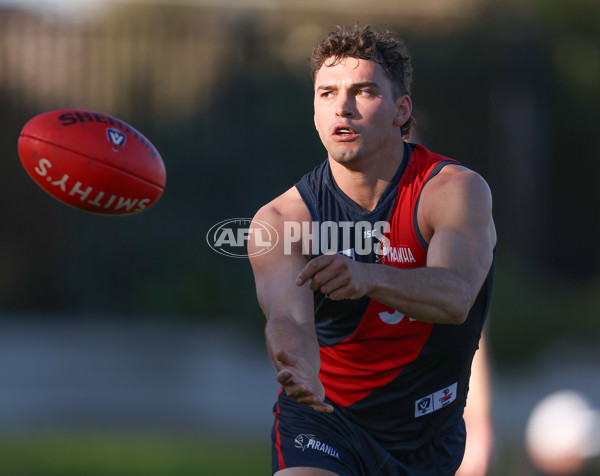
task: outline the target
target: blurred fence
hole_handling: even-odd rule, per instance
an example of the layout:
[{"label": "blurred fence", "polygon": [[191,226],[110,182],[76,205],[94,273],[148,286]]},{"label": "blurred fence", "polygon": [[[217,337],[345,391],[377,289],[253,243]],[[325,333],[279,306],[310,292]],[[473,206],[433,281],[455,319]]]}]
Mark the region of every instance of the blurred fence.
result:
[{"label": "blurred fence", "polygon": [[138,16],[135,10],[125,8],[104,19],[82,22],[55,19],[18,11],[0,13],[0,88],[8,97],[9,106],[42,110],[61,107],[91,108],[126,117],[146,115],[149,120],[165,123],[174,118],[180,120],[206,104],[219,74],[219,61],[233,39],[222,19],[208,11],[189,10],[189,14],[180,14],[172,21],[164,21],[159,12]]}]

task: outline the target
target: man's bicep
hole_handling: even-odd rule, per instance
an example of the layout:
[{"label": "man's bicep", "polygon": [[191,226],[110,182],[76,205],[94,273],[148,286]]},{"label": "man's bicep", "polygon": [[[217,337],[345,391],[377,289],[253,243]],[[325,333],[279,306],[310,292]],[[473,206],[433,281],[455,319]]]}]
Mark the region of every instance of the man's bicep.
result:
[{"label": "man's bicep", "polygon": [[491,212],[491,195],[486,183],[478,176],[470,173],[457,178],[455,182],[445,189],[438,202],[438,210],[434,215],[436,219],[432,227],[434,231],[429,244],[427,266],[446,268],[455,273],[469,284],[474,298],[485,278],[491,265],[493,257],[493,248],[495,244],[495,233]]},{"label": "man's bicep", "polygon": [[492,263],[493,249],[489,234],[481,232],[465,231],[458,229],[444,229],[434,234],[430,243],[427,260],[427,267],[445,268],[456,274],[467,282],[472,289],[473,294],[477,293],[486,277]]}]

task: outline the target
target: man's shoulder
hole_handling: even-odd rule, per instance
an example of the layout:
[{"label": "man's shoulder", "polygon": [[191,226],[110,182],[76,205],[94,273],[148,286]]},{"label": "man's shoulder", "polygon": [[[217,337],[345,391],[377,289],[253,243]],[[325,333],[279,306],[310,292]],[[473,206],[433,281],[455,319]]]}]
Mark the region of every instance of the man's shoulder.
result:
[{"label": "man's shoulder", "polygon": [[310,221],[310,213],[296,188],[292,187],[282,194],[260,208],[253,217],[251,228],[256,229],[267,227],[274,230],[278,238],[275,244],[268,253],[262,252],[251,239],[248,243],[248,251],[252,265],[256,273],[269,273],[276,267],[289,265],[292,261],[299,262],[301,267],[306,263],[297,259],[302,258],[302,249],[300,241],[294,241],[290,244],[286,240],[286,230],[290,223],[301,223]]},{"label": "man's shoulder", "polygon": [[475,171],[459,163],[453,163],[451,162],[444,166],[436,176],[431,181],[430,188],[456,187],[462,189],[468,189],[472,187],[487,187],[487,183],[481,175]]},{"label": "man's shoulder", "polygon": [[427,171],[431,168],[439,165],[444,166],[447,164],[461,164],[458,160],[442,154],[432,151],[420,144],[409,144],[412,148],[412,153],[413,163],[421,168],[425,171]]},{"label": "man's shoulder", "polygon": [[254,221],[260,221],[269,223],[277,229],[286,221],[301,221],[310,220],[310,213],[297,188],[294,186],[289,189],[260,208],[256,213],[254,217]]},{"label": "man's shoulder", "polygon": [[414,144],[414,148],[418,155],[416,163],[419,164],[424,174],[426,174],[427,184],[429,189],[442,188],[446,186],[468,187],[471,183],[486,184],[484,178],[476,172],[456,159],[431,151],[422,145]]}]

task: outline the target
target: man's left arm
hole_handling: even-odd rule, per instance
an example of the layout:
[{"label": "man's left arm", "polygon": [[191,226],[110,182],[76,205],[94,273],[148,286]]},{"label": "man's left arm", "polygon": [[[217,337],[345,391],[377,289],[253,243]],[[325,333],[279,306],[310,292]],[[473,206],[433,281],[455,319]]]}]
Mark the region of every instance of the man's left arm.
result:
[{"label": "man's left arm", "polygon": [[422,235],[429,243],[426,267],[414,269],[403,269],[375,264],[358,263],[340,255],[324,255],[311,260],[299,275],[297,284],[302,285],[309,280],[312,290],[319,289],[335,300],[348,298],[353,299],[366,295],[415,319],[427,322],[457,324],[464,322],[489,271],[492,261],[496,237],[492,216],[492,198],[488,185],[478,174],[458,166],[448,165],[422,191],[417,218]]}]

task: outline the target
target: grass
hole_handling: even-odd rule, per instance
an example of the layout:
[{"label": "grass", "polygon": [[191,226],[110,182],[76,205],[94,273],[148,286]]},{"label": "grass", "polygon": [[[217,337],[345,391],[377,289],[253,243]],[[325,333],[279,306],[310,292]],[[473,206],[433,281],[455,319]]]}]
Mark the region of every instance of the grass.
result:
[{"label": "grass", "polygon": [[[270,448],[268,440],[235,440],[144,434],[99,434],[50,433],[46,434],[15,436],[0,438],[0,476],[266,476],[270,474]],[[488,476],[529,476],[535,472],[521,447],[503,446],[494,459]],[[581,476],[600,476],[600,460],[596,460],[581,472]]]},{"label": "grass", "polygon": [[270,474],[270,449],[268,441],[231,441],[223,439],[216,440],[204,438],[139,434],[41,434],[34,436],[15,436],[0,438],[0,474],[15,476],[185,476],[221,476],[242,475],[249,476]]}]

